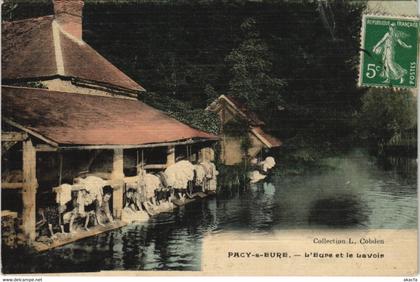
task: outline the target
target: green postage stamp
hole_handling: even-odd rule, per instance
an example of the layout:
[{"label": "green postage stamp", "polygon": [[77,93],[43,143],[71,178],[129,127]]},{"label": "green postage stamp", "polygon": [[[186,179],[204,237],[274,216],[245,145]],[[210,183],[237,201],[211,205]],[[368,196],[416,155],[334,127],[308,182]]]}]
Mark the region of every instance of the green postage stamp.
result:
[{"label": "green postage stamp", "polygon": [[402,88],[417,88],[418,66],[418,54],[419,20],[416,18],[412,18],[372,15],[364,15],[362,24],[361,45],[361,52],[359,76],[359,86],[366,86],[389,87]]}]

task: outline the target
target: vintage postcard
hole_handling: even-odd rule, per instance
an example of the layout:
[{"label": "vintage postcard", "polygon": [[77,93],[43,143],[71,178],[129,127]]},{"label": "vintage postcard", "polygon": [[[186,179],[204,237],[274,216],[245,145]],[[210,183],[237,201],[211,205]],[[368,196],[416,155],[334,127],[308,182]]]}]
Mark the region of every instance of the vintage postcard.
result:
[{"label": "vintage postcard", "polygon": [[399,276],[414,279],[418,272],[417,108],[419,74],[419,10],[417,1],[365,1],[319,0],[309,1],[123,0],[6,0],[2,3],[1,58],[1,145],[1,272],[4,277],[37,277],[82,275],[105,276],[222,276]]}]

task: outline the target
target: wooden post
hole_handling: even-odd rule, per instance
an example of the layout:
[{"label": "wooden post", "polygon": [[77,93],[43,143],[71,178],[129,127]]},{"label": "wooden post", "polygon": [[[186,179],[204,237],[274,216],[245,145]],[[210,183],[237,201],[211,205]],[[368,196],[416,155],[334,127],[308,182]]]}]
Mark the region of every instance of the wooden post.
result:
[{"label": "wooden post", "polygon": [[199,162],[203,162],[207,160],[206,155],[206,148],[204,147],[205,148],[201,148],[199,152]]},{"label": "wooden post", "polygon": [[208,153],[206,157],[208,161],[213,162],[215,161],[215,153],[213,148],[212,147],[208,147],[206,151]]},{"label": "wooden post", "polygon": [[35,240],[36,234],[36,192],[38,185],[36,175],[36,151],[30,139],[23,141],[23,179],[22,200],[23,204],[22,219],[22,227],[24,234],[29,238],[29,243]]},{"label": "wooden post", "polygon": [[121,216],[123,205],[123,200],[124,174],[123,149],[114,149],[113,162],[113,169],[111,174],[111,178],[113,185],[113,216],[118,219],[122,217]]},{"label": "wooden post", "polygon": [[225,102],[223,101],[222,107],[221,120],[220,128],[221,142],[221,147],[220,158],[223,163],[226,163],[226,136],[224,131],[224,127],[226,120],[226,108],[227,106]]},{"label": "wooden post", "polygon": [[167,159],[166,166],[168,167],[173,164],[175,164],[175,146],[168,146],[167,155]]},{"label": "wooden post", "polygon": [[58,185],[60,186],[62,183],[62,179],[63,163],[63,155],[60,151],[59,154],[59,180]]}]

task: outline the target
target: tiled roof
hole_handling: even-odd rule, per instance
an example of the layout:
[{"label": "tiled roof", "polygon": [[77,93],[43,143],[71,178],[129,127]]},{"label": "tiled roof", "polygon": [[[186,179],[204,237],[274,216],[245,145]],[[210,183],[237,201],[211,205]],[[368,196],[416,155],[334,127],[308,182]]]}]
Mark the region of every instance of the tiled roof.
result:
[{"label": "tiled roof", "polygon": [[264,139],[260,141],[262,141],[270,148],[278,147],[282,145],[282,141],[277,138],[267,133],[260,127],[254,127],[253,126],[252,131],[257,134],[260,139]]},{"label": "tiled roof", "polygon": [[252,126],[253,125],[264,125],[264,122],[259,119],[257,115],[253,112],[243,103],[242,103],[237,99],[231,96],[224,96],[228,99],[235,105],[237,109],[241,111],[246,117]]},{"label": "tiled roof", "polygon": [[75,38],[63,31],[60,27],[54,20],[54,16],[46,16],[42,17],[10,22],[3,22],[2,27],[2,81],[21,79],[46,78],[59,76],[68,78],[77,79],[106,86],[133,91],[144,91],[144,88],[130,78],[83,41]]},{"label": "tiled roof", "polygon": [[2,86],[2,117],[16,124],[60,145],[139,145],[170,142],[192,139],[199,139],[216,140],[217,136],[192,128],[137,100],[59,92],[42,89]]}]

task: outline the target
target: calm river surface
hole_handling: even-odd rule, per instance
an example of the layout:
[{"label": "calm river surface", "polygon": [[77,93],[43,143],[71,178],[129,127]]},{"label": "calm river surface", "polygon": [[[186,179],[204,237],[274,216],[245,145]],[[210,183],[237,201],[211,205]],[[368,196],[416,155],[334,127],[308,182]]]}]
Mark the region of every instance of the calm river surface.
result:
[{"label": "calm river surface", "polygon": [[203,236],[208,233],[235,230],[264,233],[282,229],[349,228],[417,228],[417,179],[416,174],[417,168],[416,159],[387,159],[379,165],[372,159],[367,159],[365,154],[356,153],[344,158],[329,159],[324,162],[334,169],[325,169],[302,176],[279,177],[274,173],[269,182],[262,183],[245,191],[235,192],[196,202],[178,209],[171,213],[158,215],[146,224],[132,225],[71,244],[40,254],[11,254],[3,252],[3,272],[9,273],[20,272],[78,272],[108,270],[200,270],[201,244]]}]

